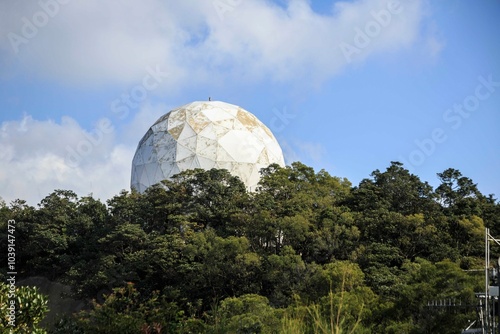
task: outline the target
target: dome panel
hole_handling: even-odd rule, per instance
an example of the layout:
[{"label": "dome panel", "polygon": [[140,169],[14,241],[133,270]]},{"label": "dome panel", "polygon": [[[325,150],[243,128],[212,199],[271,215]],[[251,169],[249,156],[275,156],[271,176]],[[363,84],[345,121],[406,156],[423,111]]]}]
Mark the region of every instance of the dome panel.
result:
[{"label": "dome panel", "polygon": [[194,152],[188,148],[179,143],[177,145],[177,153],[175,157],[175,161],[179,161],[183,160],[187,158],[195,155],[195,152]]},{"label": "dome panel", "polygon": [[152,132],[156,132],[167,131],[168,129],[168,124],[165,122],[158,122],[160,123],[156,123],[150,128],[154,131]]},{"label": "dome panel", "polygon": [[199,134],[203,129],[211,123],[210,119],[207,118],[203,113],[200,112],[195,114],[191,113],[190,112],[187,116],[187,122],[194,131],[194,132]]},{"label": "dome panel", "polygon": [[208,140],[208,145],[204,145],[204,144],[200,145],[198,150],[197,151],[197,155],[200,156],[213,160],[215,162],[217,159],[217,147],[219,146],[216,141],[212,140]]},{"label": "dome panel", "polygon": [[168,169],[169,173],[164,175],[166,175],[166,178],[171,178],[175,175],[181,172],[177,164],[172,164]]},{"label": "dome panel", "polygon": [[179,141],[181,141],[187,138],[189,138],[195,136],[197,134],[189,124],[185,124],[182,131],[177,139]]},{"label": "dome panel", "polygon": [[144,163],[142,155],[142,151],[137,151],[133,159],[133,164],[136,165],[142,165]]},{"label": "dome panel", "polygon": [[186,114],[186,109],[182,109],[182,106],[181,108],[171,111],[169,116],[168,114],[162,117],[168,116],[165,118],[168,120],[167,127],[169,130],[180,125],[181,125],[185,124]]},{"label": "dome panel", "polygon": [[168,131],[172,137],[177,141],[184,127],[184,124],[180,124],[175,127],[173,127],[170,129]]},{"label": "dome panel", "polygon": [[206,158],[200,155],[198,155],[197,158],[199,162],[199,167],[205,170],[209,170],[215,167],[216,163],[214,159]]},{"label": "dome panel", "polygon": [[156,156],[156,152],[153,146],[151,146],[147,145],[149,146],[144,146],[143,150],[141,152],[142,158],[142,162],[143,164],[147,164],[152,162],[155,160]]},{"label": "dome panel", "polygon": [[233,118],[229,118],[231,119],[226,119],[214,122],[216,126],[223,127],[230,130],[233,130],[235,126],[234,123],[235,123],[235,119]]},{"label": "dome panel", "polygon": [[192,169],[191,166],[193,165],[193,161],[195,158],[193,155],[182,160],[176,162],[177,167],[182,171],[183,170],[187,170]]},{"label": "dome panel", "polygon": [[212,109],[204,110],[203,113],[210,121],[214,122],[218,122],[229,119],[234,118],[230,113],[228,113],[221,108],[214,108]]},{"label": "dome panel", "polygon": [[197,143],[197,137],[196,135],[188,138],[187,138],[178,141],[178,144],[182,145],[190,150],[194,152],[196,151]]},{"label": "dome panel", "polygon": [[234,162],[235,160],[223,147],[219,145],[217,148],[216,153],[216,161],[219,162]]},{"label": "dome panel", "polygon": [[235,161],[251,163],[257,162],[259,156],[263,150],[264,146],[256,137],[248,133],[248,131],[242,131],[234,130],[229,132],[221,138],[219,140],[220,145],[232,156]]}]

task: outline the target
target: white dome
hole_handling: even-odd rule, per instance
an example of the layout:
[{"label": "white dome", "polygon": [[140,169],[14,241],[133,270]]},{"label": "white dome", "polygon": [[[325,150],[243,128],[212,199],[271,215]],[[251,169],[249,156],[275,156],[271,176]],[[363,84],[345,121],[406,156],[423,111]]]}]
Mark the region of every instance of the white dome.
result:
[{"label": "white dome", "polygon": [[276,139],[269,129],[252,114],[238,106],[218,101],[197,101],[180,107],[171,111],[163,116],[154,123],[141,140],[136,151],[132,165],[131,187],[143,193],[147,188],[184,170],[199,168],[207,170],[214,168],[227,169],[231,174],[239,177],[250,190],[254,190],[260,178],[259,170],[274,163],[284,166],[284,161],[282,151]]}]

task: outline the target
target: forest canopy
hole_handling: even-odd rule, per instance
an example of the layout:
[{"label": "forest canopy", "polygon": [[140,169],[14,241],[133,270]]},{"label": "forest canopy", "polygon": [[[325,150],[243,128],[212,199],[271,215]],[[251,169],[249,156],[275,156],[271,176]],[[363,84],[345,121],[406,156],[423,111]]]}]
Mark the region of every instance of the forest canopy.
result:
[{"label": "forest canopy", "polygon": [[[493,235],[500,235],[500,203],[491,195],[482,195],[472,180],[451,168],[437,174],[440,184],[435,189],[394,161],[385,171],[376,170],[355,187],[347,180],[296,162],[286,167],[271,165],[261,171],[262,176],[257,192],[248,192],[242,182],[225,170],[189,170],[150,188],[144,193],[123,191],[104,203],[90,196],[80,197],[70,190],[55,190],[34,207],[21,200],[0,204],[0,248],[7,249],[7,221],[16,221],[17,267],[18,279],[40,276],[72,287],[72,298],[84,301],[85,307],[77,312],[56,315],[56,320],[49,324],[28,319],[26,327],[37,333],[377,333],[459,333],[475,316],[476,292],[483,290],[484,273],[474,271],[484,267],[484,234],[487,227]],[[439,300],[455,301],[447,307],[432,307]],[[6,283],[6,261],[2,261],[1,280]],[[47,309],[39,306],[36,318]],[[39,295],[36,289],[24,298]],[[4,318],[0,326],[7,328]]]}]

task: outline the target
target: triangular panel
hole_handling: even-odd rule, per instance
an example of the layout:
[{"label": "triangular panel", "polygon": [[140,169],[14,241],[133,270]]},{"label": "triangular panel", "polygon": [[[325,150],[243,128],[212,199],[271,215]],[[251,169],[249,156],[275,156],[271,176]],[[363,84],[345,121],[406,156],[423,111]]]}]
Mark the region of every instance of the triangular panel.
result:
[{"label": "triangular panel", "polygon": [[176,164],[181,171],[188,170],[192,164],[193,162],[194,156],[192,156],[180,161],[177,161]]},{"label": "triangular panel", "polygon": [[209,170],[215,167],[216,165],[215,161],[213,159],[209,159],[198,155],[197,158],[200,165],[200,168],[202,168],[206,170]]},{"label": "triangular panel", "polygon": [[168,128],[169,130],[180,125],[185,123],[186,115],[186,110],[184,109],[179,109],[171,112],[169,117],[168,118]]},{"label": "triangular panel", "polygon": [[180,144],[192,151],[195,152],[197,147],[197,137],[196,135],[191,137],[183,139],[178,141],[178,144]]},{"label": "triangular panel", "polygon": [[178,143],[177,145],[177,149],[175,159],[175,161],[179,161],[183,160],[187,158],[195,155],[195,152],[194,152],[188,148]]},{"label": "triangular panel", "polygon": [[217,134],[213,124],[208,124],[203,130],[199,132],[199,136],[202,136],[206,138],[213,139],[217,139]]},{"label": "triangular panel", "polygon": [[223,147],[219,146],[218,145],[216,154],[216,158],[215,160],[219,162],[233,162],[234,160],[233,158]]},{"label": "triangular panel", "polygon": [[220,108],[212,108],[214,109],[206,110],[202,111],[205,116],[210,120],[213,122],[215,122],[227,119],[233,118],[235,116],[233,116],[222,109]]},{"label": "triangular panel", "polygon": [[189,138],[197,135],[196,133],[189,124],[185,124],[182,131],[177,139],[179,141],[181,141],[187,138]]},{"label": "triangular panel", "polygon": [[178,139],[184,127],[184,123],[181,124],[168,130],[168,133],[176,140]]}]

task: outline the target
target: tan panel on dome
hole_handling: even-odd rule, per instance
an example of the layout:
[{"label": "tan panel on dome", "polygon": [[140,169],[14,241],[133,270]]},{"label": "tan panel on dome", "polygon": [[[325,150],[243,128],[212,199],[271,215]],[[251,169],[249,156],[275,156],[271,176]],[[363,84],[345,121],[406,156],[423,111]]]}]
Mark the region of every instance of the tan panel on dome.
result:
[{"label": "tan panel on dome", "polygon": [[230,130],[234,129],[234,125],[235,121],[234,119],[226,119],[222,120],[214,122],[215,125],[217,126],[221,126],[225,128]]},{"label": "tan panel on dome", "polygon": [[168,130],[168,131],[172,137],[177,141],[184,127],[184,124],[182,124]]},{"label": "tan panel on dome", "polygon": [[182,124],[184,124],[186,117],[186,110],[184,109],[178,109],[180,110],[170,112],[169,114],[168,121],[168,129],[170,129],[178,126]]},{"label": "tan panel on dome", "polygon": [[264,130],[268,136],[272,138],[273,136],[270,130],[264,125],[253,115],[248,112],[245,111],[240,108],[239,110],[238,108],[237,118],[242,124],[246,126],[248,130],[252,132],[252,130],[256,128],[260,128]]},{"label": "tan panel on dome", "polygon": [[211,123],[211,122],[203,113],[199,112],[195,113],[189,113],[186,118],[187,122],[196,133],[200,133],[205,127]]},{"label": "tan panel on dome", "polygon": [[251,131],[253,127],[257,127],[260,125],[257,119],[251,115],[251,114],[240,109],[239,108],[237,114],[236,118]]},{"label": "tan panel on dome", "polygon": [[191,112],[201,112],[205,110],[212,109],[215,107],[211,104],[213,103],[199,102],[194,102],[190,104],[189,107],[186,107],[186,110],[188,110]]}]

